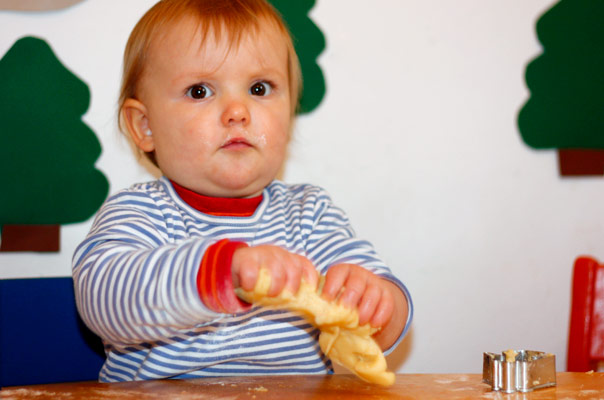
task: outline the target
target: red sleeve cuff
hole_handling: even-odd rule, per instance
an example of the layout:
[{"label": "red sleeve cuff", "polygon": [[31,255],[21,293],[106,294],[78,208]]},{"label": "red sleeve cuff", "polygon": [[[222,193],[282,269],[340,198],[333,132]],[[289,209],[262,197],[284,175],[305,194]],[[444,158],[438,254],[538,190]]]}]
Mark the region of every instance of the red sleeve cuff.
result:
[{"label": "red sleeve cuff", "polygon": [[201,262],[197,277],[197,286],[198,292],[202,301],[206,306],[214,311],[224,313],[235,313],[246,310],[250,308],[250,304],[242,301],[236,296],[233,285],[231,271],[232,258],[235,251],[239,248],[248,246],[244,243],[224,239],[208,247]]}]

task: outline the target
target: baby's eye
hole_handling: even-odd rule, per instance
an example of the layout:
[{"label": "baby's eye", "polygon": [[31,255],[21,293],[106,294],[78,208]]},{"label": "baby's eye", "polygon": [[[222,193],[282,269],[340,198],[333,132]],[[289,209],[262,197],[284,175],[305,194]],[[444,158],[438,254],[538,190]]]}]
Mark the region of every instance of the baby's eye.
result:
[{"label": "baby's eye", "polygon": [[193,99],[199,100],[202,99],[209,97],[213,94],[213,92],[207,85],[203,84],[198,84],[191,86],[187,91],[187,96]]},{"label": "baby's eye", "polygon": [[261,81],[263,82],[257,82],[252,85],[250,89],[250,94],[254,95],[255,96],[267,96],[272,92],[273,88],[271,84],[267,82]]}]

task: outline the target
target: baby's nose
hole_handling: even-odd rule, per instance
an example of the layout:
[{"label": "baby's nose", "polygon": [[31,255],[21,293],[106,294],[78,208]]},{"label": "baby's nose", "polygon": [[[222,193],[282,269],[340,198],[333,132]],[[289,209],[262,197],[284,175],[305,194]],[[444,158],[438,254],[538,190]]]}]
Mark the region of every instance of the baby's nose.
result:
[{"label": "baby's nose", "polygon": [[230,99],[226,104],[222,116],[222,122],[224,125],[241,124],[245,124],[249,123],[250,119],[250,115],[249,110],[247,106],[243,100],[237,99]]}]

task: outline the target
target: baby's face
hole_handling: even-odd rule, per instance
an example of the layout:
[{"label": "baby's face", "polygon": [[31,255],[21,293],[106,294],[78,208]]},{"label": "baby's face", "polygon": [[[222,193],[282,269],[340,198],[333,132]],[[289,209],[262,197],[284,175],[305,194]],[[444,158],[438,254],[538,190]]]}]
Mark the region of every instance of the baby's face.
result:
[{"label": "baby's face", "polygon": [[182,185],[201,194],[220,197],[247,197],[259,194],[267,184],[275,178],[285,158],[291,121],[287,47],[279,31],[267,25],[260,34],[243,36],[240,44],[229,49],[227,41],[223,37],[218,43],[210,33],[203,44],[197,32],[197,21],[185,18],[171,27],[152,44],[144,72],[138,87],[138,97],[144,106],[146,122],[152,132],[150,148],[155,151],[156,160],[164,175]]}]

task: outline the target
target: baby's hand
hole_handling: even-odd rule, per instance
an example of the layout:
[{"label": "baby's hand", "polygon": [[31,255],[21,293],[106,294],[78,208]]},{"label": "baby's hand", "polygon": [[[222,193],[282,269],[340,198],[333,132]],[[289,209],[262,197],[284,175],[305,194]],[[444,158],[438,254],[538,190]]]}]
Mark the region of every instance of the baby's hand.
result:
[{"label": "baby's hand", "polygon": [[234,288],[240,287],[246,291],[253,291],[259,275],[260,268],[266,268],[271,276],[271,286],[268,292],[268,296],[277,296],[285,288],[295,294],[298,290],[302,278],[315,288],[318,281],[318,274],[313,264],[305,257],[295,254],[276,246],[267,245],[252,247],[242,247],[236,250],[233,255],[231,269]]},{"label": "baby's hand", "polygon": [[350,264],[339,264],[330,268],[327,273],[321,297],[328,301],[336,299],[344,306],[352,308],[356,307],[359,314],[359,326],[369,322],[374,328],[382,328],[391,320],[394,310],[394,296],[391,290],[391,284],[368,270],[359,266]]}]

